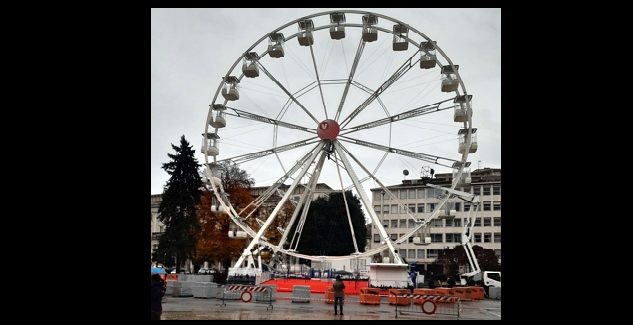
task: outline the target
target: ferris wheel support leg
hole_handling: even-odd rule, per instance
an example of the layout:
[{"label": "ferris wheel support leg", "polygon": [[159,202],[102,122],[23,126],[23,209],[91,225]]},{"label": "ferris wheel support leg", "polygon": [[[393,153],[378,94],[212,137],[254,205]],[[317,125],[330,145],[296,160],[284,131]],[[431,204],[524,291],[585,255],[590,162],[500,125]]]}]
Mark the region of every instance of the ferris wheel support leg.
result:
[{"label": "ferris wheel support leg", "polygon": [[361,184],[358,179],[354,170],[347,158],[344,152],[340,147],[337,140],[334,143],[334,147],[337,153],[344,165],[347,172],[355,187],[362,202],[371,218],[388,247],[393,256],[395,264],[404,264],[395,249],[394,245],[376,214]]},{"label": "ferris wheel support leg", "polygon": [[[290,231],[291,227],[294,223],[302,206],[304,211],[309,209],[308,193],[311,197],[311,194],[315,191],[325,158],[325,154],[321,154],[314,171],[308,185],[309,189],[302,194],[300,200],[297,205],[289,222],[278,244],[278,248],[273,250],[272,258],[274,258],[277,253],[279,248],[283,248],[283,244],[284,244]],[[308,203],[305,207],[306,201]]]},{"label": "ferris wheel support leg", "polygon": [[269,217],[259,230],[255,236],[235,264],[234,267],[240,267],[244,261],[245,258],[250,255],[251,250],[253,249],[277,215],[296,187],[318,155],[323,149],[325,143],[321,142],[321,144],[314,149],[307,160],[302,165],[302,169],[277,205]]}]

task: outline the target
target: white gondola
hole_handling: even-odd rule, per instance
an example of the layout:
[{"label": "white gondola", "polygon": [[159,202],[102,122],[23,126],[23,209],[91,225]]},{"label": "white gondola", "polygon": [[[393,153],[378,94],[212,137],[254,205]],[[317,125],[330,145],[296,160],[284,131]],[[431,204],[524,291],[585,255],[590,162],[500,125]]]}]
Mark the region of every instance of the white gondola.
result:
[{"label": "white gondola", "polygon": [[312,33],[313,28],[314,30],[314,25],[312,20],[310,19],[306,19],[298,21],[299,29],[297,38],[301,46],[308,46],[313,45],[314,41]]},{"label": "white gondola", "polygon": [[214,128],[224,128],[226,125],[225,113],[224,112],[227,108],[223,105],[219,104],[215,104],[212,106],[212,110],[216,111],[215,117],[209,124]]},{"label": "white gondola", "polygon": [[454,65],[456,70],[454,72],[453,69],[450,65],[443,65],[441,71],[442,75],[442,79],[441,92],[451,92],[456,91],[458,87],[459,81],[455,72],[457,71],[459,67],[458,65]]},{"label": "white gondola", "polygon": [[454,100],[454,122],[467,122],[472,116],[472,112],[471,103],[472,95],[463,95],[457,96]]},{"label": "white gondola", "polygon": [[430,69],[435,67],[437,62],[436,52],[434,44],[437,42],[433,41],[431,42],[420,42],[421,55],[420,66],[423,69]]},{"label": "white gondola", "polygon": [[230,101],[234,101],[239,99],[239,93],[236,87],[239,82],[239,80],[234,76],[230,76],[228,77],[223,77],[224,81],[224,86],[222,89],[222,95],[225,99]]},{"label": "white gondola", "polygon": [[249,52],[245,54],[244,53],[243,61],[242,70],[245,76],[249,78],[259,77],[259,68],[257,64],[257,60],[259,59],[259,55],[255,52]]},{"label": "white gondola", "polygon": [[378,22],[378,17],[372,14],[364,15],[362,17],[363,26],[362,31],[362,39],[366,42],[372,42],[377,40],[377,29],[372,25],[376,25]]},{"label": "white gondola", "polygon": [[408,27],[401,24],[397,24],[393,26],[393,50],[396,51],[406,51],[408,48]]},{"label": "white gondola", "polygon": [[471,182],[471,173],[470,168],[463,168],[462,175],[457,180],[458,171],[459,173],[459,168],[453,168],[453,182],[456,182],[456,186],[460,186],[469,185]]},{"label": "white gondola", "polygon": [[283,44],[285,40],[283,33],[273,33],[269,35],[268,52],[268,54],[273,58],[279,58],[284,57],[284,53]]},{"label": "white gondola", "polygon": [[[431,237],[419,237],[413,237],[413,244],[416,245],[427,245],[431,244]],[[422,238],[425,240],[423,241],[422,242]]]},{"label": "white gondola", "polygon": [[[458,131],[459,141],[459,153],[462,154],[465,152],[467,144],[466,140],[468,133],[468,129],[461,129]],[[468,152],[471,153],[475,153],[477,150],[477,142],[476,133],[477,129],[475,128],[470,129],[472,130],[470,134],[471,138],[471,144],[470,148]]]},{"label": "white gondola", "polygon": [[231,239],[243,239],[247,237],[247,233],[244,231],[238,230],[236,231],[232,230],[228,232],[228,237]]},{"label": "white gondola", "polygon": [[447,202],[445,206],[442,210],[438,215],[439,220],[440,219],[451,219],[455,218],[456,214],[456,210],[452,208],[454,207],[454,202]]},{"label": "white gondola", "polygon": [[332,25],[336,24],[336,26],[331,26],[330,29],[330,34],[331,38],[336,40],[343,39],[345,36],[345,28],[344,26],[340,26],[341,23],[345,23],[346,22],[345,15],[344,13],[333,13],[331,14],[330,15],[330,21]]},{"label": "white gondola", "polygon": [[219,153],[219,148],[218,146],[220,137],[215,133],[204,133],[203,136],[202,152],[207,154],[208,155],[213,156],[217,156]]}]

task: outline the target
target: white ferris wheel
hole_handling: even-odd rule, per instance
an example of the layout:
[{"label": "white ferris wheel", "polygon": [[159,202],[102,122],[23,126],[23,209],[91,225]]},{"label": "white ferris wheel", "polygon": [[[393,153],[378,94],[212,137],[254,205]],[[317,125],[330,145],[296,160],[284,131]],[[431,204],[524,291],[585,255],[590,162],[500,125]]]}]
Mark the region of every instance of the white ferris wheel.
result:
[{"label": "white ferris wheel", "polygon": [[[472,95],[468,94],[458,68],[441,48],[441,40],[436,41],[406,23],[378,13],[355,10],[322,12],[296,19],[264,35],[240,55],[222,79],[211,102],[205,125],[202,148],[207,166],[207,183],[222,211],[227,212],[242,234],[252,239],[234,266],[240,268],[255,249],[268,246],[273,252],[316,261],[333,261],[373,255],[388,250],[394,264],[404,264],[395,247],[413,237],[413,243],[425,243],[420,235],[433,219],[440,215],[452,195],[437,196],[437,206],[432,213],[412,210],[387,188],[387,182],[394,182],[394,167],[427,165],[453,173],[452,190],[470,177],[468,155],[477,150],[476,129],[472,127]],[[303,225],[318,184],[325,182],[332,185],[333,191],[351,190],[361,201],[366,214],[378,231],[381,244],[360,252],[348,212],[351,238],[339,238],[353,242],[356,251],[344,256],[310,255],[297,251]],[[225,192],[214,168],[220,162],[233,162],[256,178],[257,185],[269,186],[246,208],[236,209]],[[395,240],[388,235],[379,217],[384,211],[377,211],[367,190],[371,187],[380,188],[383,196],[397,202],[400,217],[413,220],[413,226]],[[269,242],[264,235],[286,203],[292,199],[294,210],[279,242]],[[273,195],[280,195],[281,199],[264,220],[258,220],[259,228],[248,226],[247,218],[256,218],[251,211],[265,203]],[[290,233],[292,224],[298,224],[294,233]]]}]

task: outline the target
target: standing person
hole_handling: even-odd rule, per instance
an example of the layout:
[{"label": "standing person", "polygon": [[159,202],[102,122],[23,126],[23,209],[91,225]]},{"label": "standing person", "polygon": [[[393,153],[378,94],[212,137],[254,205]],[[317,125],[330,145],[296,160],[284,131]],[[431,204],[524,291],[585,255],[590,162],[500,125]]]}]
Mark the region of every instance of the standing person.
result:
[{"label": "standing person", "polygon": [[162,308],[162,298],[164,294],[164,285],[162,280],[159,274],[153,274],[151,277],[151,320],[161,320]]},{"label": "standing person", "polygon": [[336,275],[336,280],[333,285],[334,293],[334,303],[335,315],[337,315],[337,305],[340,304],[340,315],[343,315],[343,310],[344,290],[345,286],[341,279],[340,275]]}]

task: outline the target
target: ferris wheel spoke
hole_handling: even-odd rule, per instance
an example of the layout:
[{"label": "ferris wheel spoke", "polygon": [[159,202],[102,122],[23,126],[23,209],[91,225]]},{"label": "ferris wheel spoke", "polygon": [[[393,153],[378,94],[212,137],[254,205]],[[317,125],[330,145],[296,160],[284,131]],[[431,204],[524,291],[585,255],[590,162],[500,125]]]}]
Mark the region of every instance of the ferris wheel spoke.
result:
[{"label": "ferris wheel spoke", "polygon": [[455,106],[451,105],[444,107],[439,108],[441,104],[454,100],[454,98],[450,98],[433,104],[426,105],[416,108],[410,110],[393,116],[384,118],[377,120],[352,127],[346,129],[341,135],[345,135],[351,133],[365,129],[368,129],[380,126],[386,124],[395,122],[419,116],[437,112],[452,108]]},{"label": "ferris wheel spoke", "polygon": [[275,119],[270,118],[252,113],[248,112],[238,109],[232,107],[226,106],[227,110],[232,110],[235,113],[231,113],[228,111],[226,111],[225,114],[241,118],[267,123],[278,126],[281,126],[287,128],[300,130],[311,133],[316,134],[315,129],[305,127],[290,123]]},{"label": "ferris wheel spoke", "polygon": [[324,110],[326,119],[328,119],[327,109],[325,103],[320,79],[315,58],[312,44],[310,44],[310,51],[315,71],[317,81]]},{"label": "ferris wheel spoke", "polygon": [[232,157],[219,160],[215,163],[228,162],[233,162],[237,164],[241,164],[252,160],[264,157],[271,154],[278,153],[298,148],[318,142],[317,137],[312,137],[285,145],[253,153],[244,154]]},{"label": "ferris wheel spoke", "polygon": [[360,60],[364,48],[366,43],[361,37],[356,53],[355,57],[345,88],[338,108],[335,117],[335,121],[339,118],[345,101],[356,70],[358,63]]},{"label": "ferris wheel spoke", "polygon": [[[341,188],[341,192],[343,196],[344,203],[347,216],[350,229],[353,241],[353,244],[355,249],[355,253],[359,253],[357,242],[355,236],[355,234],[349,210],[349,206],[347,201],[345,189],[342,180],[339,164],[336,164],[338,176]],[[334,155],[336,159],[336,151]]]},{"label": "ferris wheel spoke", "polygon": [[358,159],[350,152],[339,142],[339,145],[343,151],[345,151],[363,170],[370,178],[377,182],[382,189],[386,193],[387,193],[391,200],[394,200],[399,207],[404,208],[405,212],[412,221],[418,222],[418,220],[411,214],[407,204],[401,202],[396,195],[387,188],[379,179],[374,176],[374,173],[370,173],[370,171],[363,165],[359,159]]},{"label": "ferris wheel spoke", "polygon": [[363,110],[377,98],[382,93],[390,87],[394,83],[411,69],[420,59],[413,61],[415,56],[419,53],[419,49],[409,58],[384,82],[382,84],[378,89],[351,113],[340,123],[342,129],[350,122]]},{"label": "ferris wheel spoke", "polygon": [[239,267],[247,256],[249,256],[251,251],[260,240],[266,230],[274,220],[277,215],[294,190],[297,186],[301,179],[306,173],[318,154],[320,153],[325,145],[326,143],[320,142],[318,146],[312,151],[308,159],[305,160],[301,165],[302,169],[289,187],[285,194],[277,204],[271,214],[262,226],[239,258],[235,265]]},{"label": "ferris wheel spoke", "polygon": [[[366,92],[366,93],[370,94],[370,95],[374,93],[374,90],[373,90],[357,81],[352,81],[352,85],[353,85],[359,89]],[[381,97],[377,97],[376,100],[383,109],[388,117],[390,115],[386,107],[380,98]]]},{"label": "ferris wheel spoke", "polygon": [[[339,136],[339,140],[359,145],[386,152],[389,152],[398,154],[435,164],[441,166],[452,168],[456,163],[461,165],[461,162],[456,160],[433,155],[424,153],[418,153],[409,151],[386,146],[373,143],[349,137],[345,136]],[[466,165],[467,168],[470,164],[468,161]],[[446,163],[440,162],[441,160],[446,161]]]},{"label": "ferris wheel spoke", "polygon": [[291,99],[311,118],[318,124],[319,122],[306,108],[306,107],[301,104],[280,82],[265,68],[259,60],[258,59],[257,63],[264,73],[276,84],[288,95],[290,99]]},{"label": "ferris wheel spoke", "polygon": [[372,220],[375,224],[393,256],[394,262],[397,264],[403,264],[403,263],[399,255],[395,251],[394,245],[381,223],[372,207],[371,202],[368,198],[366,193],[361,183],[359,182],[355,172],[342,149],[340,149],[339,141],[334,141],[334,148],[343,163],[348,174],[354,185],[363,205],[364,205]]}]

